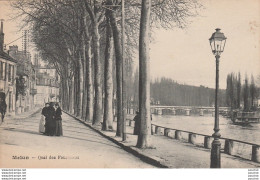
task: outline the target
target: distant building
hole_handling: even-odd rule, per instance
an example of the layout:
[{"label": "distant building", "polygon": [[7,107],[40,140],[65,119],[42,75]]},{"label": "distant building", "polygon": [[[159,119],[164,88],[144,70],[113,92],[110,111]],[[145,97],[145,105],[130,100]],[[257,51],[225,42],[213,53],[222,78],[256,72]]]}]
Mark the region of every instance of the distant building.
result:
[{"label": "distant building", "polygon": [[34,108],[35,107],[34,103],[34,99],[37,92],[36,89],[36,73],[31,61],[30,57],[30,53],[18,50],[18,46],[13,45],[15,46],[10,46],[8,51],[9,55],[17,60],[17,71],[16,75],[18,79],[22,80],[26,88],[25,93],[24,95],[19,94],[17,97],[16,101],[16,105],[17,109],[16,110],[18,114],[21,113],[26,112]]},{"label": "distant building", "polygon": [[59,77],[55,69],[51,67],[41,67],[38,66],[37,70],[36,68],[36,84],[37,92],[35,102],[35,104],[43,106],[45,102],[58,102],[59,100]]},{"label": "distant building", "polygon": [[3,27],[3,23],[1,20],[0,35],[0,92],[4,93],[5,95],[5,101],[7,105],[7,110],[6,114],[15,114],[15,103],[16,89],[16,85],[15,76],[17,68],[17,61],[10,56],[6,53],[4,51],[4,38]]}]

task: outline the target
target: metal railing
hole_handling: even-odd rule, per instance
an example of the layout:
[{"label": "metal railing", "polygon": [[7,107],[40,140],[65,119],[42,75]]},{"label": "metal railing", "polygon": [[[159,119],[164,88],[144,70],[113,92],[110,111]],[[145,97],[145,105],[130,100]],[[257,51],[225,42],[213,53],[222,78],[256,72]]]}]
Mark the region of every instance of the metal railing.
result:
[{"label": "metal railing", "polygon": [[255,112],[238,112],[237,114],[237,118],[260,118],[259,114],[258,114]]}]

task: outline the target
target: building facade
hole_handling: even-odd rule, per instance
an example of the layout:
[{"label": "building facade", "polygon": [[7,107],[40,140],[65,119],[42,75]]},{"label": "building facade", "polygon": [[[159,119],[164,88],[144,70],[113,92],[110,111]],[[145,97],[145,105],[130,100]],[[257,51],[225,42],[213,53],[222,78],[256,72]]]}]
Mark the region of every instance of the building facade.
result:
[{"label": "building facade", "polygon": [[58,102],[59,100],[59,78],[57,74],[55,69],[47,67],[41,67],[38,66],[37,70],[36,68],[36,84],[37,92],[35,100],[35,104],[41,106],[42,106],[47,102]]},{"label": "building facade", "polygon": [[4,39],[3,26],[3,22],[1,22],[0,35],[0,92],[5,94],[5,101],[7,105],[6,114],[7,115],[14,115],[15,113],[16,85],[15,77],[17,68],[17,61],[10,56],[5,52],[4,51]]},{"label": "building facade", "polygon": [[22,93],[19,92],[16,97],[16,111],[18,114],[29,111],[35,107],[34,100],[35,102],[35,96],[37,92],[36,89],[36,73],[34,68],[32,64],[30,56],[28,52],[20,51],[18,50],[18,46],[13,45],[15,46],[10,46],[8,52],[10,56],[17,60],[17,68],[16,79],[17,83],[22,84],[22,87],[20,85],[19,87],[24,89]]}]

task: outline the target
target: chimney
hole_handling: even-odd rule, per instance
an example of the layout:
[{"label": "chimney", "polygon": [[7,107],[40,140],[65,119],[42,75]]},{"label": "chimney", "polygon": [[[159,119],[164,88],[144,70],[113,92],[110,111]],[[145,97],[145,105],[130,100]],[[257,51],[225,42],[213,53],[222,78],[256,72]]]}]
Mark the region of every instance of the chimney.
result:
[{"label": "chimney", "polygon": [[11,56],[16,56],[18,52],[18,46],[16,45],[12,45],[14,46],[9,46],[8,54]]},{"label": "chimney", "polygon": [[18,46],[16,45],[12,45],[14,46],[9,46],[9,51],[14,51],[16,54],[18,51]]},{"label": "chimney", "polygon": [[3,19],[1,19],[1,23],[0,32],[0,51],[2,51],[3,53],[4,49],[4,39],[3,26]]}]

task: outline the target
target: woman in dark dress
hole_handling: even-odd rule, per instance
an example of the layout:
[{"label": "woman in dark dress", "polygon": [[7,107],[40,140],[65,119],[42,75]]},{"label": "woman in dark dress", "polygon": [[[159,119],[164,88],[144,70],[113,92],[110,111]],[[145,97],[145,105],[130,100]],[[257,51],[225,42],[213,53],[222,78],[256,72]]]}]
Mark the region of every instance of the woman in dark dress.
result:
[{"label": "woman in dark dress", "polygon": [[133,120],[135,121],[134,131],[134,135],[139,135],[140,131],[141,122],[140,115],[140,114],[137,110],[136,115]]},{"label": "woman in dark dress", "polygon": [[39,126],[39,132],[47,135],[49,132],[49,121],[47,121],[48,111],[49,103],[45,103],[45,106],[42,110],[42,115]]},{"label": "woman in dark dress", "polygon": [[49,130],[47,131],[49,131],[47,135],[50,136],[54,136],[56,131],[56,127],[55,114],[56,113],[54,107],[54,103],[52,102],[51,101],[50,105],[47,110],[47,113],[46,122],[48,118],[49,126],[48,124]]},{"label": "woman in dark dress", "polygon": [[62,119],[61,117],[62,113],[61,108],[60,108],[58,103],[56,103],[54,107],[55,111],[54,119],[56,122],[56,126],[55,135],[57,136],[61,136],[63,135],[62,124]]}]

